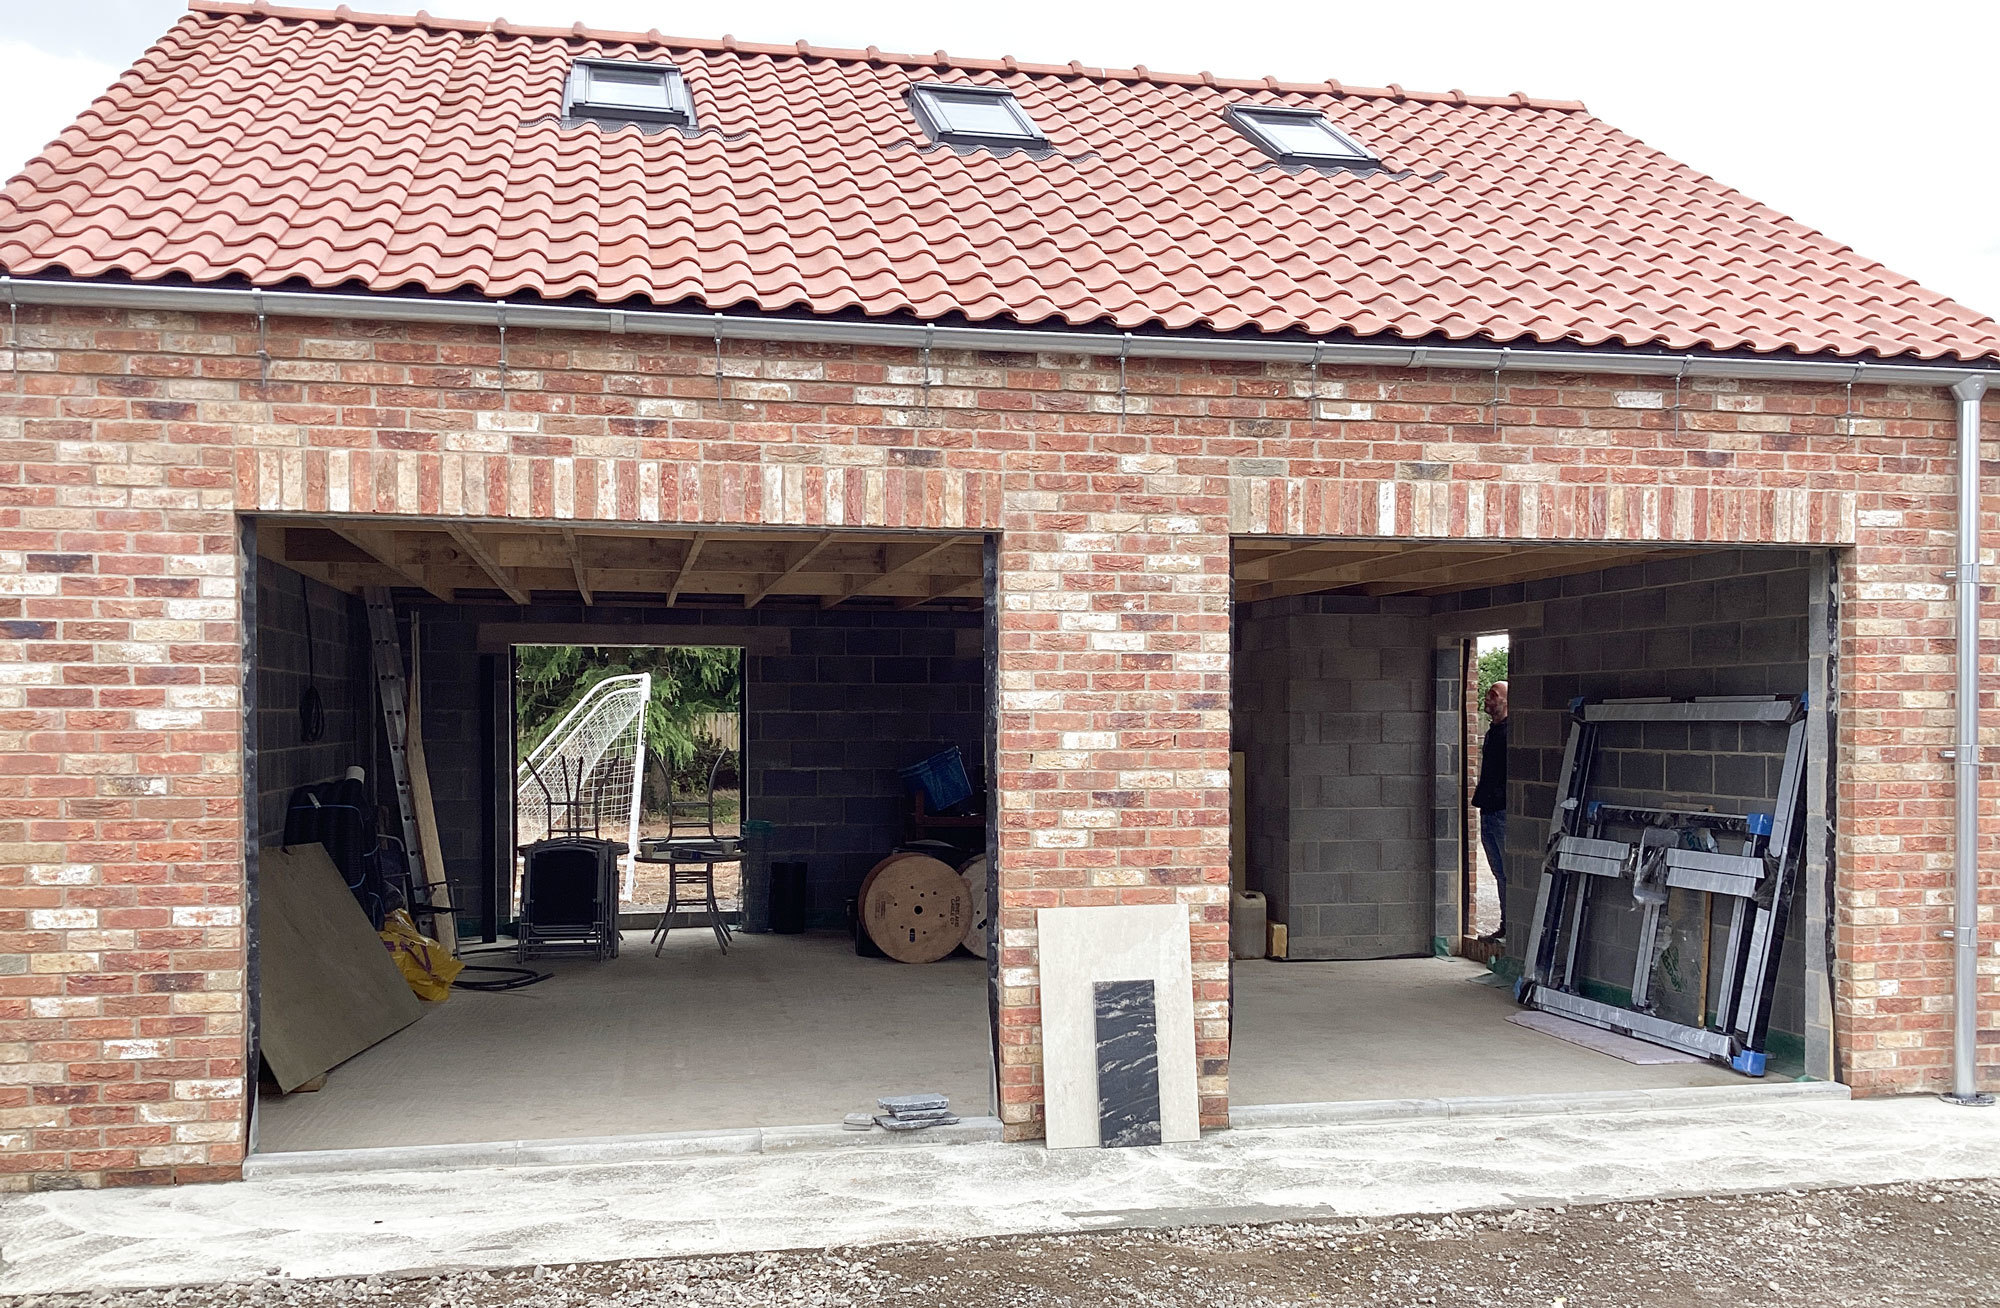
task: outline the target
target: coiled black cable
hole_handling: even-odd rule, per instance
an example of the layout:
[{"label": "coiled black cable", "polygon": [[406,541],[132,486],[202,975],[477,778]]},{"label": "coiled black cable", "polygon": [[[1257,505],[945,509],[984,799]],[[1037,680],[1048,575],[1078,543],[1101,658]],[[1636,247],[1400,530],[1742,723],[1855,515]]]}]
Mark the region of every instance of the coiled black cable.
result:
[{"label": "coiled black cable", "polygon": [[[455,988],[481,992],[502,992],[523,988],[551,979],[554,974],[521,967],[502,967],[467,964],[454,984]],[[469,958],[484,954],[513,953],[513,947],[490,947],[485,949],[463,951],[460,958]],[[493,980],[464,980],[464,974],[471,972],[500,974]]]}]

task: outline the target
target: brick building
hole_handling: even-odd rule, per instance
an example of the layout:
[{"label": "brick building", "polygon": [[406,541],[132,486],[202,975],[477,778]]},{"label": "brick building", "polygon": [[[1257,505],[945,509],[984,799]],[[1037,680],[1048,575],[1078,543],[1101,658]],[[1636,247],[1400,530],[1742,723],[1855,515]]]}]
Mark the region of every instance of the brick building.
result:
[{"label": "brick building", "polygon": [[[2000,327],[1663,157],[1567,103],[1370,89],[316,12],[202,1],[7,189],[0,210],[8,363],[0,378],[0,1170],[17,1186],[234,1178],[246,1158],[256,1097],[254,885],[292,787],[376,756],[361,588],[386,585],[431,635],[426,734],[464,744],[432,761],[453,891],[500,927],[511,861],[493,704],[510,641],[735,643],[751,658],[745,812],[774,822],[774,852],[811,860],[814,921],[830,925],[901,821],[893,772],[919,744],[957,743],[986,765],[996,925],[988,994],[998,1118],[1017,1140],[1044,1129],[1037,909],[1175,903],[1188,906],[1201,1121],[1226,1126],[1232,1103],[1230,753],[1246,755],[1246,876],[1306,960],[1454,953],[1464,933],[1463,641],[1504,630],[1517,653],[1510,867],[1539,867],[1572,698],[1810,693],[1803,879],[1775,1004],[1802,1071],[1878,1095],[1954,1086],[1955,688],[1960,447],[2000,353]],[[1654,788],[1717,799],[1775,794],[1771,748],[1681,737]],[[1975,1084],[2000,1087],[2000,959],[1978,945]],[[307,743],[286,725],[308,640],[329,691],[329,734]],[[1536,885],[1516,871],[1507,954],[1520,957]],[[1977,683],[1989,709],[2000,685],[1990,622]]]}]

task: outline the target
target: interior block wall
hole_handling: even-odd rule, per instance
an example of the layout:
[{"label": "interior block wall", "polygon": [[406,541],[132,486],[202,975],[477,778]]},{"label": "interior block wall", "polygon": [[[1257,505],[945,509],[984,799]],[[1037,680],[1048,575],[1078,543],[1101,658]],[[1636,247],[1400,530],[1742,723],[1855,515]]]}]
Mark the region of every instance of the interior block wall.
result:
[{"label": "interior block wall", "polygon": [[1427,599],[1308,595],[1238,605],[1238,747],[1246,753],[1246,795],[1252,826],[1248,881],[1271,897],[1272,919],[1287,923],[1290,959],[1366,959],[1431,954],[1434,925],[1431,772],[1431,687],[1424,674],[1431,655]]},{"label": "interior block wall", "polygon": [[[1541,626],[1512,634],[1510,650],[1508,953],[1519,959],[1528,936],[1573,699],[1802,694],[1807,686],[1808,561],[1791,550],[1733,550],[1669,558],[1558,579],[1440,597],[1440,609],[1466,614],[1487,606],[1541,600]],[[1768,812],[1777,792],[1786,731],[1764,724],[1661,724],[1607,727],[1603,733],[1593,798],[1643,805]],[[1592,945],[1581,960],[1583,977],[1614,992],[1630,992],[1641,913],[1627,892],[1592,897]],[[1677,894],[1662,922],[1669,976],[1655,990],[1663,1015],[1690,1021],[1700,1001],[1700,901]],[[1803,1032],[1801,937],[1804,899],[1801,886],[1781,953],[1772,1029],[1797,1036]],[[1719,900],[1712,908],[1711,1000],[1720,984],[1726,905]]]},{"label": "interior block wall", "polygon": [[[366,616],[359,603],[345,593],[262,558],[256,562],[256,665],[255,724],[257,804],[254,827],[258,843],[272,845],[281,841],[288,799],[296,787],[334,779],[352,764],[367,765],[371,729]],[[304,742],[298,708],[309,684],[317,688],[323,709],[324,732],[318,742]],[[309,670],[306,649],[309,624],[313,656]]]},{"label": "interior block wall", "polygon": [[[1132,358],[1122,374],[1112,340],[1101,355],[933,353],[840,345],[726,342],[719,370],[713,339],[514,330],[504,372],[497,333],[486,327],[272,319],[266,382],[251,316],[22,307],[0,384],[0,957],[0,1178],[16,1188],[233,1176],[245,1142],[243,648],[238,515],[281,512],[736,525],[870,526],[999,533],[999,774],[1001,1115],[1015,1139],[1041,1131],[1035,909],[1048,904],[1183,901],[1191,909],[1203,1121],[1227,1122],[1229,535],[1768,543],[1848,547],[1841,581],[1836,1022],[1845,1073],[1863,1093],[1937,1089],[1949,1083],[1949,773],[1951,655],[1952,403],[1928,389],[1759,382],[1698,377],[1680,389],[1636,376],[1487,373]],[[1983,956],[1984,1030],[2000,1031],[2000,954]],[[2000,681],[1993,645],[1982,676],[1990,713]],[[2000,807],[2000,771],[1987,769],[1985,812]],[[2000,1041],[1987,1041],[1984,1079],[2000,1078]]]},{"label": "interior block wall", "polygon": [[[807,862],[814,925],[845,925],[845,906],[867,871],[903,839],[908,790],[896,770],[950,745],[958,745],[976,782],[981,768],[984,703],[981,615],[977,610],[806,609],[770,601],[754,610],[628,606],[597,608],[553,602],[527,606],[414,604],[424,635],[424,710],[434,798],[457,903],[477,906],[496,857],[482,765],[496,725],[481,709],[482,660],[494,659],[494,676],[506,676],[505,653],[482,652],[481,629],[562,631],[568,643],[734,644],[745,648],[745,816],[774,824],[769,857]],[[408,653],[408,611],[400,624]]]}]

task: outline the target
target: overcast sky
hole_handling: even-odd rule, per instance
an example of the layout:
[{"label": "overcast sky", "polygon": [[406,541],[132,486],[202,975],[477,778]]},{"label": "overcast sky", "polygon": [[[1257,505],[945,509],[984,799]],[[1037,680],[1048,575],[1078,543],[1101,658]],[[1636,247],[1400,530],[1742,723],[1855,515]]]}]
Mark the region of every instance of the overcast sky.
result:
[{"label": "overcast sky", "polygon": [[[1771,3],[1767,0],[1567,3],[1563,2],[1295,3],[1255,0],[1118,4],[1071,0],[1002,0],[998,3],[739,0],[696,6],[641,0],[350,0],[356,11],[414,12],[564,26],[578,20],[605,28],[821,44],[1094,64],[1382,85],[1583,99],[1599,117],[1908,275],[1988,313],[2000,314],[2000,166],[1995,157],[1994,57],[2000,46],[2000,3]],[[11,175],[184,11],[181,0],[0,0],[0,170]]]}]

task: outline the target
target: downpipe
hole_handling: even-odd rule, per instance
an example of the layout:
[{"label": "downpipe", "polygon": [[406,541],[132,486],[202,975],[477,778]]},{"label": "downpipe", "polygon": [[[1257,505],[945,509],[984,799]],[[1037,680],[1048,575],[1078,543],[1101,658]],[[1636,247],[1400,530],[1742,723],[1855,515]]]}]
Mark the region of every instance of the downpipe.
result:
[{"label": "downpipe", "polygon": [[1974,376],[1951,386],[1957,405],[1958,484],[1956,568],[1952,578],[1956,589],[1955,692],[1956,725],[1952,757],[1955,795],[1954,870],[1954,922],[1949,932],[1954,960],[1953,1090],[1942,1097],[1948,1102],[1969,1106],[1991,1106],[1995,1097],[1977,1089],[1979,848],[1980,716],[1979,686],[1981,403],[1988,381]]}]

